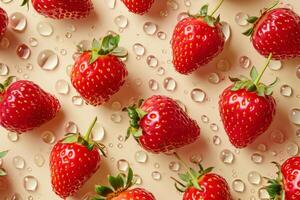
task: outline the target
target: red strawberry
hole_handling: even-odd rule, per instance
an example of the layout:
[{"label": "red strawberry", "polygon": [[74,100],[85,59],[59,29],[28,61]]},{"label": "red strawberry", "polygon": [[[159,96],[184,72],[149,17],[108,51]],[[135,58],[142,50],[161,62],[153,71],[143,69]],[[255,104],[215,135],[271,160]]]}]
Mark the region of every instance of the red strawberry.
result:
[{"label": "red strawberry", "polygon": [[243,148],[252,143],[256,138],[267,130],[271,123],[275,114],[276,102],[272,95],[272,87],[277,81],[277,80],[268,86],[259,82],[271,59],[271,54],[268,60],[268,62],[259,76],[255,67],[252,68],[251,75],[252,81],[242,76],[242,79],[234,78],[230,79],[235,83],[224,90],[220,97],[219,104],[219,111],[226,131],[232,144],[237,148]]},{"label": "red strawberry", "polygon": [[[181,161],[186,168],[187,168],[187,172],[183,174],[179,174],[180,178],[184,183],[173,178],[171,179],[175,180],[175,185],[176,189],[183,193],[183,200],[211,200],[232,200],[228,184],[224,178],[216,174],[211,172],[213,168],[204,169],[200,163],[199,166],[200,170],[197,172],[193,169],[188,167],[183,161]],[[181,160],[176,153],[175,152],[176,157]]]},{"label": "red strawberry", "polygon": [[6,31],[8,23],[8,17],[6,11],[4,10],[0,7],[0,42],[3,36]]},{"label": "red strawberry", "polygon": [[100,105],[109,100],[110,96],[114,94],[119,91],[120,87],[124,84],[126,77],[128,73],[125,67],[125,64],[121,61],[119,57],[127,57],[127,51],[120,47],[118,47],[119,39],[120,39],[119,35],[114,36],[112,35],[108,35],[99,42],[96,40],[94,40],[92,46],[92,50],[84,52],[78,57],[75,63],[71,73],[71,81],[76,90],[78,91],[87,103],[95,106]]},{"label": "red strawberry", "polygon": [[133,13],[142,15],[149,11],[149,10],[154,2],[154,0],[122,0],[122,1],[129,10],[129,11]]},{"label": "red strawberry", "polygon": [[103,147],[102,145],[90,140],[90,135],[93,128],[96,122],[97,118],[95,118],[92,124],[83,138],[79,133],[68,133],[65,138],[56,143],[51,152],[50,157],[50,162],[51,180],[53,191],[62,198],[65,199],[70,196],[77,192],[83,185],[99,168],[101,159],[99,149],[103,154]]},{"label": "red strawberry", "polygon": [[[6,176],[7,174],[5,170],[1,168],[1,165],[0,167],[0,179],[2,176]],[[5,157],[8,152],[9,151],[3,151],[1,152],[0,153],[0,160],[4,157]]]},{"label": "red strawberry", "polygon": [[130,189],[134,184],[133,179],[133,172],[131,168],[129,168],[127,177],[122,173],[115,177],[113,176],[109,176],[108,179],[112,187],[103,186],[97,185],[95,189],[97,196],[92,199],[95,200],[155,200],[155,198],[153,194],[142,188],[138,188]]},{"label": "red strawberry", "polygon": [[60,109],[60,105],[58,100],[52,95],[47,93],[43,90],[37,85],[30,81],[24,80],[17,81],[11,84],[14,77],[10,77],[2,84],[0,84],[0,96],[1,100],[0,105],[0,124],[8,130],[20,133],[28,131],[40,126],[46,122],[54,118]]},{"label": "red strawberry", "polygon": [[253,27],[246,31],[244,34],[251,37],[252,43],[256,50],[262,55],[266,57],[271,53],[273,54],[273,59],[279,60],[292,58],[300,56],[300,18],[295,12],[290,9],[286,8],[279,8],[273,9],[277,4],[270,8],[263,10],[260,17],[251,17],[247,20],[254,25]]},{"label": "red strawberry", "polygon": [[300,157],[293,157],[285,161],[281,167],[278,163],[272,162],[278,167],[279,171],[277,173],[278,177],[275,179],[270,179],[268,180],[269,186],[266,187],[267,190],[269,194],[271,200],[281,200],[279,199],[286,200],[296,200],[300,199],[300,167]]},{"label": "red strawberry", "polygon": [[136,105],[130,106],[126,109],[130,118],[130,126],[127,132],[127,138],[132,134],[142,147],[151,152],[155,153],[166,152],[178,148],[182,147],[186,145],[194,142],[199,137],[200,133],[200,129],[196,121],[190,118],[178,104],[172,99],[165,96],[152,96],[145,101],[142,105]]},{"label": "red strawberry", "polygon": [[173,62],[175,68],[179,73],[184,74],[188,74],[194,71],[200,67],[208,63],[219,54],[221,53],[224,47],[225,39],[224,35],[221,29],[221,25],[219,22],[219,17],[215,19],[212,16],[216,10],[210,15],[207,14],[208,5],[204,5],[201,9],[200,13],[196,15],[191,16],[180,21],[176,26],[173,33],[172,40]]},{"label": "red strawberry", "polygon": [[[46,17],[52,18],[55,19],[81,19],[87,17],[90,13],[91,10],[93,10],[93,5],[91,0],[46,0],[48,1],[42,0],[31,0],[33,6],[38,13]],[[28,5],[30,0],[23,0],[22,6],[27,4]]]}]

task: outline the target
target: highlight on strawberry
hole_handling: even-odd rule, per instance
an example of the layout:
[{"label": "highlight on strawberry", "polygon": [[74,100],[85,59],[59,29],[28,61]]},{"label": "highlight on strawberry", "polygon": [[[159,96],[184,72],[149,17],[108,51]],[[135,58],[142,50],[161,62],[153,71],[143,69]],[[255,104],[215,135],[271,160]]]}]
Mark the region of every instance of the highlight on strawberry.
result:
[{"label": "highlight on strawberry", "polygon": [[198,164],[199,168],[199,171],[197,171],[192,168],[187,166],[183,160],[179,157],[177,153],[174,153],[175,157],[181,162],[186,169],[186,173],[179,174],[180,181],[172,177],[171,177],[175,182],[175,186],[177,190],[183,194],[183,200],[192,200],[196,199],[207,200],[232,200],[229,186],[225,179],[217,174],[212,173],[213,168],[212,167],[205,169],[203,167],[200,163]]},{"label": "highlight on strawberry", "polygon": [[130,119],[130,126],[127,131],[126,140],[132,135],[135,139],[144,149],[153,153],[164,153],[184,146],[194,142],[200,137],[200,129],[196,121],[189,117],[185,111],[180,107],[176,101],[168,97],[160,95],[154,95],[145,100],[146,101],[141,100],[135,105],[129,106],[122,111],[127,111]]},{"label": "highlight on strawberry", "polygon": [[93,121],[85,135],[82,137],[80,133],[67,133],[66,136],[55,144],[50,154],[50,164],[51,178],[52,188],[55,193],[63,199],[64,199],[75,194],[94,173],[99,169],[100,165],[101,158],[101,154],[105,156],[104,145],[98,143],[90,139],[90,137],[93,128],[97,120],[97,116]]},{"label": "highlight on strawberry", "polygon": [[216,7],[208,14],[208,5],[204,5],[201,9],[199,13],[192,15],[178,22],[173,32],[172,41],[173,63],[176,71],[182,74],[186,75],[196,70],[200,67],[208,63],[221,53],[223,50],[225,42],[225,37],[222,31],[220,21],[220,16],[214,17],[215,14],[223,2],[225,0],[218,0]]},{"label": "highlight on strawberry", "polygon": [[10,131],[20,133],[32,130],[51,120],[56,116],[59,111],[61,107],[59,102],[57,98],[41,89],[38,85],[30,81],[24,80],[20,80],[13,82],[16,77],[10,76],[0,85],[0,125]]},{"label": "highlight on strawberry", "polygon": [[288,159],[281,165],[275,162],[272,163],[275,164],[278,169],[277,176],[275,179],[270,179],[265,177],[268,181],[268,185],[262,188],[267,190],[268,194],[269,194],[270,200],[296,200],[300,199],[300,187],[299,189],[300,181],[300,173],[299,175],[300,167],[300,158],[299,156],[295,156]]},{"label": "highlight on strawberry", "polygon": [[250,37],[253,45],[256,50],[263,56],[268,57],[269,53],[273,55],[272,59],[280,60],[294,58],[300,56],[300,41],[299,37],[300,33],[300,19],[299,15],[289,8],[276,8],[279,2],[280,1],[276,0],[271,6],[260,11],[260,17],[252,16],[248,18],[248,22],[252,24],[252,27],[243,33],[245,35]]},{"label": "highlight on strawberry", "polygon": [[243,76],[239,78],[229,78],[234,84],[226,88],[220,96],[219,101],[219,111],[226,132],[231,143],[237,148],[243,148],[254,142],[256,138],[265,132],[269,127],[273,120],[275,113],[276,102],[272,94],[272,90],[278,80],[278,78],[269,85],[266,85],[260,81],[272,58],[272,54],[269,54],[268,60],[260,74],[259,75],[255,67],[252,68],[250,73],[251,79]]},{"label": "highlight on strawberry", "polygon": [[5,33],[7,29],[8,23],[8,17],[6,11],[0,7],[0,42]]},{"label": "highlight on strawberry", "polygon": [[[42,15],[53,19],[73,19],[73,20],[85,18],[88,16],[93,9],[93,5],[92,0],[46,0],[48,1],[42,0],[31,0],[31,1],[32,5],[37,12]],[[23,0],[22,4],[20,5],[29,7],[30,1],[30,0]]]},{"label": "highlight on strawberry", "polygon": [[129,11],[136,14],[143,15],[149,11],[152,6],[152,5],[154,2],[154,0],[122,0],[123,4],[127,7]]},{"label": "highlight on strawberry", "polygon": [[125,174],[121,173],[114,177],[115,176],[108,176],[108,180],[111,186],[111,187],[97,185],[95,186],[95,190],[97,194],[97,196],[93,197],[92,200],[156,200],[153,194],[143,188],[135,188],[131,189],[135,182],[133,179],[133,172],[131,168],[129,168],[127,175],[127,177]]},{"label": "highlight on strawberry", "polygon": [[121,58],[127,57],[128,53],[124,48],[118,46],[120,39],[120,35],[114,35],[110,34],[98,40],[94,39],[92,43],[92,50],[82,52],[80,56],[76,60],[71,73],[71,81],[74,87],[77,91],[87,103],[96,106],[100,105],[108,101],[112,95],[118,92],[125,82],[128,72]]},{"label": "highlight on strawberry", "polygon": [[[0,165],[0,178],[7,175],[6,171],[2,168],[1,167]],[[2,159],[7,155],[8,151],[4,151],[0,152],[0,161]]]}]

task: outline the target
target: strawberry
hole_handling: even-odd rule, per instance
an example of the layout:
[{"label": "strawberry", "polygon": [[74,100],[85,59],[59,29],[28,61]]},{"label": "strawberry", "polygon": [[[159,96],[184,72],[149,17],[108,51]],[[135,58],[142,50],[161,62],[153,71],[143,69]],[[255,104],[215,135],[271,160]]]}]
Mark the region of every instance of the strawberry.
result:
[{"label": "strawberry", "polygon": [[0,42],[3,36],[6,31],[8,23],[8,17],[6,11],[1,8],[0,9]]},{"label": "strawberry", "polygon": [[[5,170],[1,168],[1,164],[0,167],[0,177],[6,176],[7,174]],[[4,151],[0,152],[0,162],[2,158],[5,157],[8,152],[9,151]]]},{"label": "strawberry", "polygon": [[55,144],[50,154],[50,162],[51,180],[53,191],[62,198],[65,199],[70,196],[77,192],[83,185],[99,168],[101,159],[99,150],[105,155],[103,151],[104,146],[95,142],[90,139],[90,135],[93,128],[98,118],[95,118],[92,124],[83,138],[79,133],[68,133],[65,138],[64,138]]},{"label": "strawberry", "polygon": [[275,114],[275,110],[276,102],[272,95],[272,88],[278,79],[268,86],[260,82],[259,82],[270,61],[272,55],[270,54],[268,61],[263,70],[259,75],[255,67],[252,68],[251,75],[252,80],[250,80],[245,77],[241,77],[241,79],[235,78],[230,78],[234,83],[234,84],[225,89],[220,96],[219,105],[219,109],[221,117],[225,130],[229,137],[231,143],[237,148],[243,148],[252,143],[256,138],[267,130],[271,123]]},{"label": "strawberry", "polygon": [[251,37],[251,40],[254,47],[260,54],[266,57],[271,53],[273,54],[273,59],[280,60],[284,59],[288,59],[300,56],[300,17],[293,10],[286,8],[274,8],[279,1],[272,6],[263,10],[260,17],[254,17],[256,16],[249,17],[248,21],[254,25],[243,34]]},{"label": "strawberry", "polygon": [[108,35],[103,38],[100,42],[94,39],[92,45],[92,50],[83,52],[77,59],[72,70],[71,75],[71,81],[74,87],[87,103],[95,106],[100,105],[104,103],[109,100],[110,96],[114,94],[119,91],[120,87],[124,84],[126,77],[128,73],[125,67],[125,64],[119,58],[127,56],[127,51],[119,46],[118,45],[120,39],[119,35],[114,36],[112,35]]},{"label": "strawberry", "polygon": [[142,15],[149,11],[149,10],[154,2],[154,0],[122,0],[122,1],[126,7],[127,7],[129,11],[133,13]]},{"label": "strawberry", "polygon": [[132,134],[134,137],[143,148],[154,153],[166,152],[186,145],[194,142],[200,136],[200,129],[196,121],[190,118],[177,103],[177,102],[170,98],[165,96],[156,96],[156,95],[149,98],[142,103],[141,101],[136,105],[130,106],[123,110],[127,110],[130,120],[130,126],[127,132],[127,139]]},{"label": "strawberry", "polygon": [[200,169],[198,172],[191,168],[186,165],[175,152],[175,156],[181,161],[186,168],[187,172],[183,174],[179,174],[181,181],[179,181],[174,178],[172,178],[175,182],[176,189],[184,194],[182,199],[185,200],[213,200],[233,200],[230,193],[230,189],[228,184],[224,178],[212,172],[213,168],[212,167],[204,169],[200,163],[198,165]]},{"label": "strawberry", "polygon": [[14,77],[10,77],[2,84],[0,84],[0,125],[7,129],[11,131],[20,133],[28,131],[40,126],[50,120],[54,118],[60,109],[60,103],[55,97],[41,89],[39,86],[30,81],[25,80],[21,80],[11,83]]},{"label": "strawberry", "polygon": [[221,53],[224,47],[225,39],[224,35],[221,29],[221,24],[219,23],[220,17],[214,18],[213,15],[216,11],[223,1],[221,0],[216,8],[212,13],[213,14],[208,15],[208,5],[204,5],[201,9],[200,13],[186,18],[178,22],[178,23],[175,27],[172,38],[173,63],[176,70],[177,71],[182,74],[188,74],[194,71],[200,67],[210,62],[214,58]]},{"label": "strawberry", "polygon": [[[36,11],[40,14],[46,17],[48,17],[54,19],[74,19],[72,20],[86,18],[90,13],[93,8],[93,4],[91,0],[50,0],[44,1],[46,0],[31,0],[33,6]],[[22,6],[26,5],[28,6],[30,0],[23,0]]]},{"label": "strawberry", "polygon": [[265,187],[269,194],[271,200],[296,200],[300,199],[300,173],[299,175],[300,167],[300,157],[292,157],[290,158],[284,162],[282,166],[275,162],[272,162],[278,167],[278,171],[277,173],[278,177],[275,179],[268,179],[269,186]]},{"label": "strawberry", "polygon": [[134,184],[133,177],[133,172],[131,168],[129,168],[127,176],[126,176],[122,173],[116,176],[116,177],[112,176],[108,176],[108,178],[109,182],[112,187],[111,187],[96,185],[95,190],[97,194],[97,196],[91,199],[94,200],[155,200],[155,198],[153,194],[142,188],[138,188],[130,189]]}]

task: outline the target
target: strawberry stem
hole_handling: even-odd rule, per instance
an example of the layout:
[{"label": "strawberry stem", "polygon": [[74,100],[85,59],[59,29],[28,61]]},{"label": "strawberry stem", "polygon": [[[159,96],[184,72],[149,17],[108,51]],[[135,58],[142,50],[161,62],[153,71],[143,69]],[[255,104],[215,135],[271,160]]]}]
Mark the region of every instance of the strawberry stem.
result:
[{"label": "strawberry stem", "polygon": [[211,13],[210,16],[213,16],[215,13],[220,7],[224,1],[225,0],[218,0],[217,4]]},{"label": "strawberry stem", "polygon": [[97,117],[95,117],[93,121],[88,130],[84,136],[84,139],[87,141],[89,141],[90,135],[92,131],[92,130],[94,127],[96,123],[97,119]]},{"label": "strawberry stem", "polygon": [[272,58],[272,53],[270,53],[268,57],[267,63],[265,65],[263,69],[257,78],[255,79],[254,84],[257,86],[261,78],[269,65]]}]

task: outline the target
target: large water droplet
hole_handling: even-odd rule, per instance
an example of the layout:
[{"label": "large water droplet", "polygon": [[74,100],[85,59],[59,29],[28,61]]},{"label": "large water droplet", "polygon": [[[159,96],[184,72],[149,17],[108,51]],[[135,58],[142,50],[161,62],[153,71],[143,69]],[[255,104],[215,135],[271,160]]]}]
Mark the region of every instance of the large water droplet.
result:
[{"label": "large water droplet", "polygon": [[164,79],[163,84],[163,85],[166,90],[171,92],[176,90],[177,86],[177,85],[176,81],[172,78],[170,77],[168,77]]},{"label": "large water droplet", "polygon": [[69,85],[67,81],[61,79],[61,80],[56,81],[55,85],[55,89],[59,94],[66,95],[69,93],[70,89]]},{"label": "large water droplet", "polygon": [[46,37],[51,36],[53,33],[53,28],[51,24],[47,22],[39,22],[37,25],[37,30],[40,35]]},{"label": "large water droplet", "polygon": [[18,12],[14,12],[16,13],[11,14],[9,18],[9,22],[11,27],[12,27],[13,30],[21,32],[24,31],[27,25],[27,20],[25,16],[22,13]]},{"label": "large water droplet", "polygon": [[271,60],[269,66],[268,67],[272,70],[276,71],[281,69],[282,67],[282,62],[279,60]]},{"label": "large water droplet", "polygon": [[56,138],[53,132],[51,131],[44,131],[41,136],[41,137],[43,141],[44,142],[48,144],[53,144],[55,142]]},{"label": "large water droplet", "polygon": [[16,52],[19,58],[20,57],[22,59],[26,60],[30,57],[31,53],[31,51],[29,47],[25,44],[20,44],[17,48]]},{"label": "large water droplet", "polygon": [[36,154],[34,157],[34,164],[35,162],[36,166],[41,167],[43,167],[44,163],[45,163],[45,159],[43,155],[41,154]]},{"label": "large water droplet", "polygon": [[201,103],[205,101],[206,93],[202,90],[198,88],[196,88],[192,90],[191,93],[191,99],[196,102],[199,103]]},{"label": "large water droplet", "polygon": [[288,97],[292,96],[293,92],[293,89],[288,85],[282,85],[280,89],[280,92],[282,96]]},{"label": "large water droplet", "polygon": [[251,156],[251,159],[254,163],[259,164],[263,162],[263,156],[261,154],[257,153],[253,153]]},{"label": "large water droplet", "polygon": [[232,187],[235,192],[242,193],[245,191],[245,187],[246,187],[244,182],[240,179],[237,179],[232,182]]},{"label": "large water droplet", "polygon": [[24,187],[27,191],[32,192],[36,191],[38,187],[38,183],[37,179],[33,176],[25,176],[24,179]]},{"label": "large water droplet", "polygon": [[255,171],[253,171],[248,174],[248,179],[249,183],[254,184],[252,185],[257,185],[261,184],[262,180],[262,179],[261,175],[257,172]]},{"label": "large water droplet", "polygon": [[121,159],[117,161],[117,166],[118,170],[119,170],[123,172],[127,172],[129,168],[129,164],[127,160],[123,159]]},{"label": "large water droplet", "polygon": [[13,165],[18,169],[24,169],[25,167],[25,160],[20,156],[15,156],[13,159]]},{"label": "large water droplet", "polygon": [[300,109],[296,108],[293,108],[290,112],[290,118],[291,122],[297,125],[300,125]]},{"label": "large water droplet", "polygon": [[238,25],[243,26],[244,26],[248,25],[248,21],[247,20],[249,16],[245,13],[241,12],[240,12],[238,13],[237,13],[235,17],[235,21]]},{"label": "large water droplet", "polygon": [[219,156],[222,162],[226,164],[232,164],[234,161],[235,157],[233,153],[229,150],[227,149],[225,149],[220,152],[220,156]]},{"label": "large water droplet", "polygon": [[137,151],[135,154],[135,158],[136,162],[143,163],[145,163],[147,161],[148,157],[147,153],[143,151]]},{"label": "large water droplet", "polygon": [[51,50],[43,50],[38,56],[38,57],[37,61],[39,66],[43,69],[49,71],[53,70],[58,66],[59,62],[58,56]]},{"label": "large water droplet", "polygon": [[145,22],[143,26],[143,29],[146,34],[150,35],[154,35],[157,31],[157,25],[155,23],[149,22]]}]

